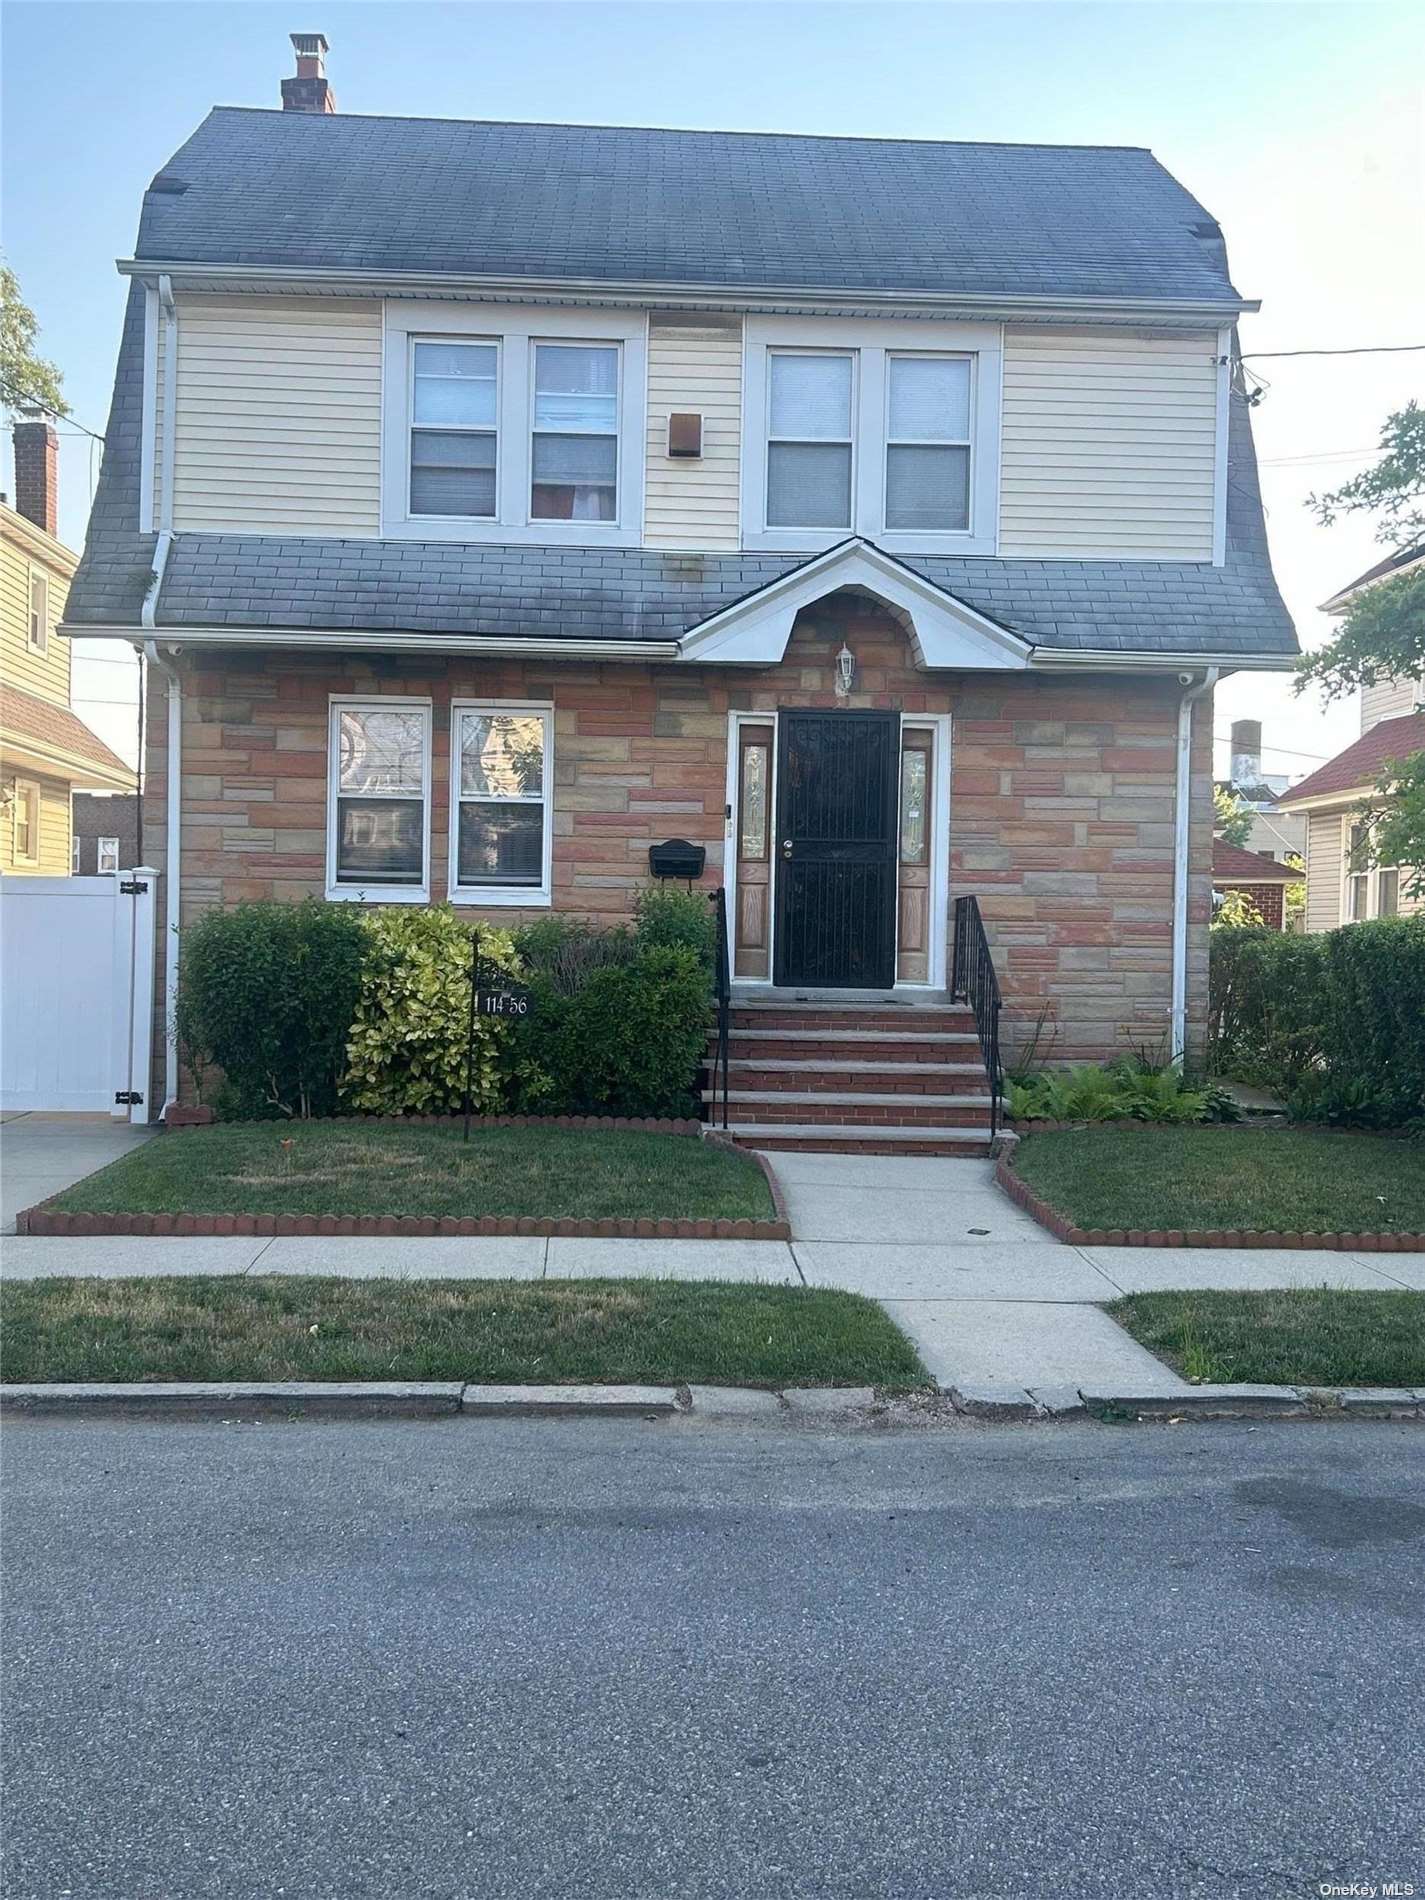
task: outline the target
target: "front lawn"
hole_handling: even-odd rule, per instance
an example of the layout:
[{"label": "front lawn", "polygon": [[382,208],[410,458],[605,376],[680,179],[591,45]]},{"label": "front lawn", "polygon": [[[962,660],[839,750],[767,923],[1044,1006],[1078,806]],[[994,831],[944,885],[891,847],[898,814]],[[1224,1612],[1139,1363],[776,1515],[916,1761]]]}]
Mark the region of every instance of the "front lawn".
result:
[{"label": "front lawn", "polygon": [[1425,1145],[1387,1136],[1215,1126],[1132,1129],[1097,1127],[1031,1134],[1014,1150],[1013,1169],[1036,1193],[1080,1228],[1108,1230],[1239,1230],[1297,1233],[1425,1233]]},{"label": "front lawn", "polygon": [[338,1121],[232,1124],[162,1135],[64,1191],[48,1205],[66,1212],[458,1217],[772,1219],[775,1213],[765,1176],[752,1158],[689,1137],[540,1127],[473,1128],[468,1146],[455,1127]]},{"label": "front lawn", "polygon": [[1244,1382],[1293,1385],[1419,1387],[1425,1384],[1425,1293],[1322,1289],[1267,1292],[1156,1292],[1127,1295],[1106,1309],[1138,1341],[1184,1376],[1210,1383]]},{"label": "front lawn", "polygon": [[913,1348],[876,1301],[856,1294],[795,1287],[661,1281],[382,1281],[316,1277],[61,1279],[0,1282],[3,1378],[11,1382],[462,1380],[483,1383],[700,1383],[755,1386],[858,1385],[909,1388],[929,1380]]}]

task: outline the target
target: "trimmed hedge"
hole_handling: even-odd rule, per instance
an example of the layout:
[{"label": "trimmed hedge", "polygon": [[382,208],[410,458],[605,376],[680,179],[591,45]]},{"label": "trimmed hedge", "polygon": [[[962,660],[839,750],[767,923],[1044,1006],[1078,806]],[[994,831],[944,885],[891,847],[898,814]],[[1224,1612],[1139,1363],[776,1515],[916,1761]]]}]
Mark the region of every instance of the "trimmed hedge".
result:
[{"label": "trimmed hedge", "polygon": [[296,1118],[334,1113],[349,1029],[356,1010],[367,941],[363,920],[354,907],[308,899],[300,903],[256,902],[205,911],[183,929],[175,1025],[180,1051],[200,1094],[205,1070],[214,1065],[224,1073],[217,1106],[224,1119]]},{"label": "trimmed hedge", "polygon": [[[222,1119],[325,1115],[354,1110],[385,1115],[454,1113],[463,1106],[469,1021],[470,925],[448,906],[372,911],[308,900],[299,904],[270,901],[207,912],[184,931],[177,1018],[184,1057],[197,1080],[212,1065],[225,1074],[216,1105]],[[512,934],[480,924],[481,951],[534,993],[535,1011],[525,1019],[477,1019],[471,1105],[480,1113],[678,1118],[697,1114],[696,1082],[710,1021],[711,911],[703,895],[650,889],[639,900],[637,926],[596,929],[580,920],[549,916]]]},{"label": "trimmed hedge", "polygon": [[1324,935],[1300,937],[1270,930],[1222,930],[1212,933],[1210,976],[1210,1065],[1214,1071],[1284,1090],[1294,1113],[1302,1118],[1378,1127],[1408,1126],[1425,1121],[1425,915],[1347,925]]}]

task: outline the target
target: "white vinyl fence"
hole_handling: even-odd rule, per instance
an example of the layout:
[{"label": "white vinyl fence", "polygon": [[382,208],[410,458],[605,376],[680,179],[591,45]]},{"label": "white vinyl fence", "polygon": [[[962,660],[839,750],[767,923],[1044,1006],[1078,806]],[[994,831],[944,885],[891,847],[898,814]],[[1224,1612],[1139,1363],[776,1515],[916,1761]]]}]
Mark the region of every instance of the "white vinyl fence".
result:
[{"label": "white vinyl fence", "polygon": [[101,1112],[139,1124],[156,1117],[164,1104],[149,1100],[157,871],[141,868],[115,875],[67,877],[0,876],[0,1109]]}]

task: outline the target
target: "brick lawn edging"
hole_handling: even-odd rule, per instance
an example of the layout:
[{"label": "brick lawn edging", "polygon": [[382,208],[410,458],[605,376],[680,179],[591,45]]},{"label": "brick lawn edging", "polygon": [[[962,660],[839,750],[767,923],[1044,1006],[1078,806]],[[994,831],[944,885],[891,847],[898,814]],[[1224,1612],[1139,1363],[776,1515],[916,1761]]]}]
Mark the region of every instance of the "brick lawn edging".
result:
[{"label": "brick lawn edging", "polygon": [[[764,1158],[720,1139],[716,1144],[756,1162],[768,1183],[775,1208],[772,1220],[684,1218],[602,1219],[478,1216],[367,1216],[254,1214],[68,1213],[41,1202],[17,1215],[17,1233],[33,1237],[139,1236],[148,1237],[489,1237],[494,1236],[789,1241],[792,1234],[780,1188]],[[694,1119],[572,1116],[510,1116],[472,1117],[472,1127],[544,1127],[652,1133],[685,1138],[705,1136],[705,1125]],[[462,1115],[399,1117],[360,1116],[330,1119],[391,1126],[422,1125],[461,1126]],[[210,1125],[183,1120],[176,1127]]]},{"label": "brick lawn edging", "polygon": [[[701,1136],[705,1124],[693,1118],[619,1117],[584,1115],[471,1115],[471,1129],[518,1127],[546,1127],[593,1131],[643,1132],[683,1137]],[[308,1121],[271,1122],[270,1126],[295,1130],[310,1125],[326,1126],[336,1124],[359,1126],[409,1127],[413,1126],[464,1127],[463,1112],[434,1114],[384,1115],[357,1113],[313,1117]],[[165,1119],[163,1127],[176,1129],[216,1126],[212,1107],[186,1107],[171,1104],[174,1120]]]},{"label": "brick lawn edging", "polygon": [[791,1239],[789,1216],[781,1186],[767,1155],[760,1151],[742,1147],[729,1135],[706,1124],[697,1124],[706,1143],[728,1152],[753,1159],[763,1174],[773,1202],[775,1222],[787,1228],[786,1239]]},{"label": "brick lawn edging", "polygon": [[[1355,1252],[1425,1252],[1425,1234],[1345,1233],[1319,1234],[1265,1230],[1110,1230],[1081,1228],[1036,1193],[1014,1170],[1011,1152],[1000,1155],[995,1169],[995,1182],[1007,1195],[1058,1239],[1072,1245],[1101,1247],[1124,1246],[1161,1248],[1302,1249]],[[1081,1123],[1041,1124],[1036,1129],[1077,1128]]]}]

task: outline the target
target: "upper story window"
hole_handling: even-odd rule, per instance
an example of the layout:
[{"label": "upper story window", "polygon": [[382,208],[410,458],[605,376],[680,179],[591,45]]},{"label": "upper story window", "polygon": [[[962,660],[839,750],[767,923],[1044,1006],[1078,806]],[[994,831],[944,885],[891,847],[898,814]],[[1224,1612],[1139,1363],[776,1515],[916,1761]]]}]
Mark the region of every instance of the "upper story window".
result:
[{"label": "upper story window", "polygon": [[496,497],[498,346],[414,340],[411,345],[411,444],[409,501],[411,515],[494,518]]},{"label": "upper story window", "polygon": [[619,351],[615,348],[595,345],[535,343],[534,350],[534,382],[531,513],[535,520],[578,520],[611,522],[617,519],[618,410]]},{"label": "upper story window", "polygon": [[996,552],[1002,345],[999,327],[925,321],[767,318],[749,319],[746,331],[743,463],[743,541],[748,548],[816,551],[851,533],[873,539],[893,552]]},{"label": "upper story window", "polygon": [[641,313],[390,303],[386,307],[382,534],[400,538],[627,547],[641,541],[645,444],[646,319]]},{"label": "upper story window", "polygon": [[50,614],[48,577],[41,569],[32,567],[29,572],[29,598],[27,643],[31,651],[43,655],[48,649]]}]

